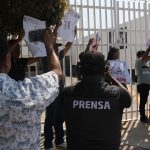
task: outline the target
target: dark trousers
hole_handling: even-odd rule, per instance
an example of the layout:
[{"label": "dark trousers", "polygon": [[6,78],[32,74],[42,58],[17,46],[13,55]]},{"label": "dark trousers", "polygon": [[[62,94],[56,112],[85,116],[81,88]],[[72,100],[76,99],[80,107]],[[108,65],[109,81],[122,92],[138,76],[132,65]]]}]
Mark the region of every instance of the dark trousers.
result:
[{"label": "dark trousers", "polygon": [[53,146],[52,142],[54,138],[54,134],[53,129],[54,127],[55,135],[55,144],[58,145],[64,142],[63,136],[64,138],[63,124],[64,120],[63,118],[63,114],[61,104],[59,96],[58,96],[54,102],[50,105],[47,107],[46,111],[46,115],[44,129],[44,135],[45,139],[44,144],[45,149],[52,148]]},{"label": "dark trousers", "polygon": [[141,118],[142,118],[146,117],[145,112],[145,106],[147,102],[150,88],[150,85],[148,84],[139,84],[141,85],[137,85],[137,90],[140,95],[140,104],[139,108],[140,110],[140,114]]}]

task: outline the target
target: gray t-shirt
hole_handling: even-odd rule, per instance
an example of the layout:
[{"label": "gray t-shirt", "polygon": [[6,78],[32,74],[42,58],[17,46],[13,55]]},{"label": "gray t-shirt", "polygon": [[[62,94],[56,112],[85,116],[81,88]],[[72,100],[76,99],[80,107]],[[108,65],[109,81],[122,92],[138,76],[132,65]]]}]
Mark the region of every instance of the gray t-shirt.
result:
[{"label": "gray t-shirt", "polygon": [[138,86],[140,84],[146,83],[144,84],[150,84],[150,70],[145,61],[144,63],[142,60],[142,58],[141,58],[137,60],[135,65],[136,73],[137,77],[138,77],[137,82]]}]

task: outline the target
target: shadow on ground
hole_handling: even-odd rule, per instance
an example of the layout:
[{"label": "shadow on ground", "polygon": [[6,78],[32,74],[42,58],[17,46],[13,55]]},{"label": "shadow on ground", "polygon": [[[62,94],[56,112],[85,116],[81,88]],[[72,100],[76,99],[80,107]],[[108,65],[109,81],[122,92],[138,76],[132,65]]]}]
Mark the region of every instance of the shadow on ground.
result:
[{"label": "shadow on ground", "polygon": [[[150,150],[150,124],[143,124],[138,121],[129,121],[127,122],[123,122],[122,125],[122,132],[121,132],[122,134],[120,150]],[[44,150],[43,144],[44,140],[43,134],[42,133],[41,140],[41,150]],[[56,148],[56,150],[63,150],[65,149]]]}]

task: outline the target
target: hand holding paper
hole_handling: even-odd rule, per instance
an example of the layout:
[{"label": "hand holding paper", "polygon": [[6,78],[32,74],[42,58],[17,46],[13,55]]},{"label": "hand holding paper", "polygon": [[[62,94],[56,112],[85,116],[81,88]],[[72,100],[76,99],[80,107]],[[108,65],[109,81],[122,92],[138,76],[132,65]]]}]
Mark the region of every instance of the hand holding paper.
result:
[{"label": "hand holding paper", "polygon": [[73,42],[74,38],[75,34],[74,36],[74,31],[78,21],[80,17],[80,15],[76,12],[73,10],[72,9],[68,10],[68,11],[62,19],[62,24],[58,30],[58,36],[62,38],[62,39],[66,41]]},{"label": "hand holding paper", "polygon": [[30,50],[33,57],[41,57],[46,56],[46,51],[44,43],[40,41],[35,41],[31,42],[29,38],[29,32],[35,30],[41,29],[45,29],[46,27],[46,22],[44,21],[38,20],[38,19],[27,16],[24,16],[23,20],[23,24],[25,32],[25,36],[24,39],[26,43]]},{"label": "hand holding paper", "polygon": [[55,40],[55,36],[54,35],[50,29],[46,29],[43,37],[43,41],[45,45],[45,47],[50,47],[54,45]]}]

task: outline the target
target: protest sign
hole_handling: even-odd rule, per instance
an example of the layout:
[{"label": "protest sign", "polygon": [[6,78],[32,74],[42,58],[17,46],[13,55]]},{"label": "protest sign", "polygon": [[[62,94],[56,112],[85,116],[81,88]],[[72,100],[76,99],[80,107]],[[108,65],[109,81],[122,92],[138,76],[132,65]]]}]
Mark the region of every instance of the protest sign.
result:
[{"label": "protest sign", "polygon": [[62,21],[62,23],[58,30],[58,34],[57,32],[58,37],[59,37],[66,41],[73,42],[75,34],[74,36],[74,32],[75,28],[77,25],[77,23],[80,17],[80,16],[77,12],[72,9],[69,9],[68,11],[64,16],[61,21]]},{"label": "protest sign", "polygon": [[33,57],[42,57],[46,56],[46,51],[44,43],[40,41],[33,41],[31,42],[29,38],[29,32],[34,30],[41,29],[45,29],[46,27],[46,22],[44,21],[39,20],[29,16],[24,16],[23,21],[23,26],[25,31],[25,35],[24,39],[29,49],[30,50]]},{"label": "protest sign", "polygon": [[109,70],[112,75],[121,83],[125,83],[127,84],[131,82],[130,76],[128,70],[128,68],[126,62],[118,60],[109,60],[108,62],[109,66]]}]

